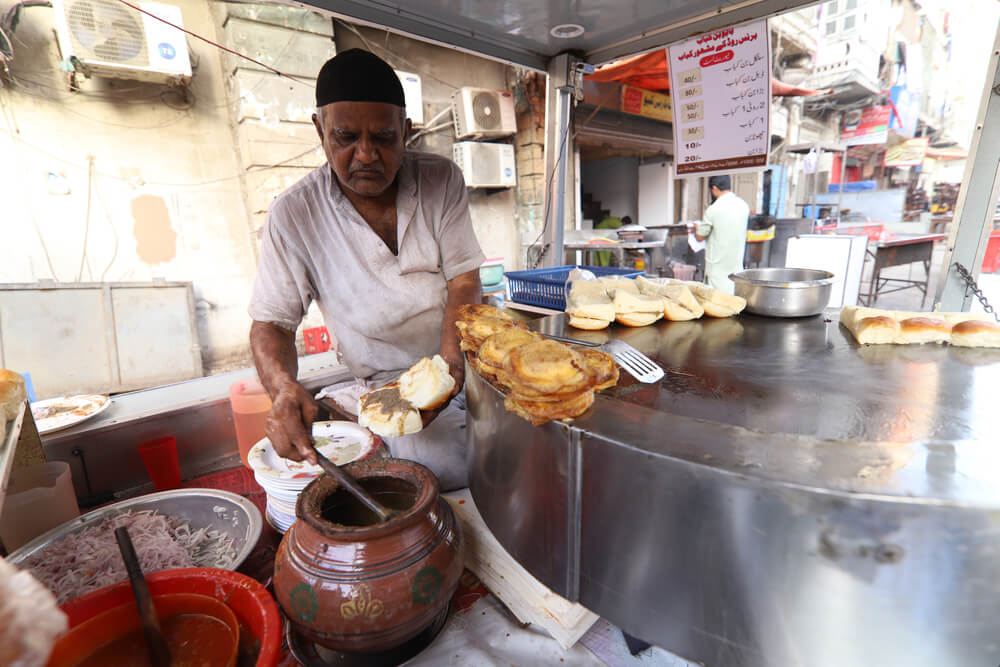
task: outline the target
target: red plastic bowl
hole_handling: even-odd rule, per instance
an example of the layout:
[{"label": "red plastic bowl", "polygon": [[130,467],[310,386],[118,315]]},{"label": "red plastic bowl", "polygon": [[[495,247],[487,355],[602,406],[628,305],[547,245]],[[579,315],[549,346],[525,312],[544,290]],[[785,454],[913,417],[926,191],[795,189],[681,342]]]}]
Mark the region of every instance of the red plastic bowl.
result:
[{"label": "red plastic bowl", "polygon": [[[248,576],[226,570],[211,568],[187,568],[157,572],[146,576],[150,591],[154,596],[173,593],[191,593],[209,596],[222,601],[234,612],[238,621],[260,645],[256,667],[275,667],[279,659],[282,639],[282,625],[275,601],[262,585]],[[92,592],[64,603],[60,608],[67,614],[70,629],[98,614],[132,600],[133,596],[129,582],[123,581]]]},{"label": "red plastic bowl", "polygon": [[[134,601],[127,602],[96,614],[73,628],[59,638],[48,661],[48,667],[69,667],[78,664],[109,643],[122,638],[142,628],[137,607]],[[213,629],[213,643],[219,645],[225,641],[225,652],[228,657],[227,667],[234,665],[238,655],[239,626],[237,618],[229,606],[215,597],[189,593],[153,593],[152,598],[155,609],[161,620],[177,614],[203,614],[222,621],[228,629],[228,636],[224,637],[217,629]]]}]

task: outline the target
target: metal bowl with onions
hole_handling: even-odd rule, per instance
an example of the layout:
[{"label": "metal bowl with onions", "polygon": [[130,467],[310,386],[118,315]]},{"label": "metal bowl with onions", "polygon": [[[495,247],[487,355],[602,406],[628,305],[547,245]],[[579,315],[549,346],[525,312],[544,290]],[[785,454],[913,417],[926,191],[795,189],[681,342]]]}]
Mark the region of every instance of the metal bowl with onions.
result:
[{"label": "metal bowl with onions", "polygon": [[823,311],[829,301],[835,277],[833,273],[823,270],[791,268],[756,268],[730,274],[729,278],[735,282],[735,295],[744,298],[747,302],[746,311],[756,314],[773,317],[803,317],[815,315]]}]

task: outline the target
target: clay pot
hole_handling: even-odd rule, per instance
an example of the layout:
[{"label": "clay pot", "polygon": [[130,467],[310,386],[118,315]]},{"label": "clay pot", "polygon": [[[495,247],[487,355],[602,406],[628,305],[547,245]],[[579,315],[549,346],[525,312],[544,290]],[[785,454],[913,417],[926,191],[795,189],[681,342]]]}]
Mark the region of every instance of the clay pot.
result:
[{"label": "clay pot", "polygon": [[316,479],[301,493],[296,506],[297,520],[282,539],[275,560],[274,589],[276,598],[297,631],[307,640],[337,651],[374,652],[390,649],[412,639],[445,613],[462,572],[464,546],[459,524],[447,503],[439,497],[438,481],[428,468],[410,460],[385,458],[351,462],[343,468],[385,506],[402,512],[383,524],[326,474]]}]

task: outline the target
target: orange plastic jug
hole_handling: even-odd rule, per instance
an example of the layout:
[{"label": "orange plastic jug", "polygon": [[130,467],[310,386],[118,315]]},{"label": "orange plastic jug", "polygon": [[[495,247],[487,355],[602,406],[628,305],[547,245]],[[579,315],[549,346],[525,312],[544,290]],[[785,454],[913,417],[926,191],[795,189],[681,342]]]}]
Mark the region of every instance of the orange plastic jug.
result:
[{"label": "orange plastic jug", "polygon": [[230,387],[230,399],[234,420],[240,457],[243,464],[247,466],[247,455],[252,446],[265,437],[265,426],[266,418],[273,405],[258,377],[254,376],[234,383]]}]

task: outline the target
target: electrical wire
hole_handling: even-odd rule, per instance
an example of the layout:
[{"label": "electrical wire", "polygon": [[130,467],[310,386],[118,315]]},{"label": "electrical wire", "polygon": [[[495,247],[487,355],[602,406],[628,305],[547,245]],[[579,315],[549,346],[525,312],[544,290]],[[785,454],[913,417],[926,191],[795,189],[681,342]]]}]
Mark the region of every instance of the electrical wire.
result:
[{"label": "electrical wire", "polygon": [[[241,178],[248,173],[255,173],[282,167],[322,147],[319,143],[299,153],[274,164],[249,168],[243,172],[229,176],[197,182],[185,183],[176,183],[142,180],[143,184],[163,187],[186,188],[193,188],[206,186]],[[84,170],[88,167],[70,161],[59,155],[26,141],[15,134],[9,134],[14,141],[50,158],[77,169]],[[132,179],[125,178],[119,175],[94,171],[97,175],[114,180],[127,183],[132,183]]]},{"label": "electrical wire", "polygon": [[536,269],[548,251],[549,244],[544,245],[538,256],[534,262],[530,262],[528,255],[532,249],[538,245],[538,242],[546,232],[549,222],[549,215],[552,196],[551,195],[552,182],[556,171],[560,165],[564,155],[564,150],[569,134],[569,123],[563,128],[563,136],[561,140],[556,160],[554,165],[548,176],[545,192],[545,203],[543,209],[543,225],[541,230],[535,239],[528,247],[526,251],[526,264],[530,264],[532,269]]},{"label": "electrical wire", "polygon": [[[21,141],[18,135],[19,131],[15,132],[17,124],[13,109],[8,107],[4,96],[0,95],[0,105],[3,109],[5,123],[8,129],[8,135],[13,140],[18,164],[24,164],[23,158],[20,147]],[[59,282],[48,248],[34,212],[31,196],[24,199],[34,229],[53,280]],[[26,183],[23,169],[18,169],[17,171],[21,180],[22,192],[28,192],[28,188]]]},{"label": "electrical wire", "polygon": [[76,279],[76,283],[82,280],[84,264],[87,256],[87,246],[89,238],[89,232],[92,194],[93,186],[94,156],[88,156],[88,177],[87,182],[88,186],[86,204],[85,223],[85,227],[82,248],[82,252],[79,270]]},{"label": "electrical wire", "polygon": [[277,74],[278,76],[286,78],[302,85],[312,87],[314,85],[284,73],[273,67],[204,37],[160,17],[126,0],[117,0],[123,4],[150,17],[200,40],[208,44],[233,55],[242,58]]},{"label": "electrical wire", "polygon": [[[389,49],[388,46],[378,46],[377,48],[385,54],[391,57],[386,60],[394,60],[402,62],[410,69],[416,70],[420,68],[413,63],[413,62]],[[369,51],[374,53],[376,47],[361,33],[357,27],[352,24],[341,21],[339,22],[346,27],[358,37]],[[461,87],[453,84],[438,77],[429,71],[425,71],[420,74],[435,80],[455,90]],[[389,31],[386,31],[386,41],[388,41]]]}]

